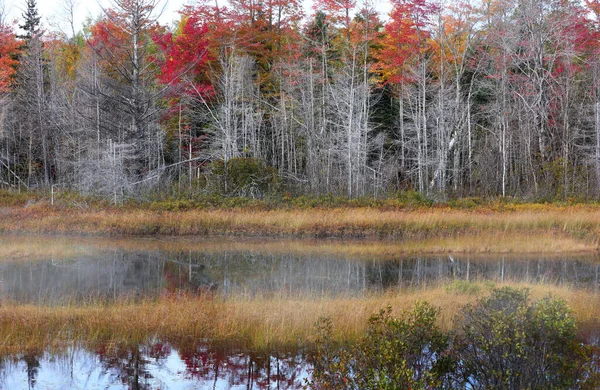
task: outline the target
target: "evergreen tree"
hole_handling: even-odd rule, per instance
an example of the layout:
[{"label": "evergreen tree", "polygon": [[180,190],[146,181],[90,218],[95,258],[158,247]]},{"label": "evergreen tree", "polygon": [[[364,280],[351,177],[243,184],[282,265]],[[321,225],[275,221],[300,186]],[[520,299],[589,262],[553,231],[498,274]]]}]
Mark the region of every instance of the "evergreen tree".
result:
[{"label": "evergreen tree", "polygon": [[40,32],[39,26],[41,18],[38,14],[36,0],[27,0],[26,9],[22,16],[25,22],[18,27],[25,31],[25,34],[18,36],[20,38],[26,40],[26,43],[30,41],[32,37],[41,35],[41,30]]}]

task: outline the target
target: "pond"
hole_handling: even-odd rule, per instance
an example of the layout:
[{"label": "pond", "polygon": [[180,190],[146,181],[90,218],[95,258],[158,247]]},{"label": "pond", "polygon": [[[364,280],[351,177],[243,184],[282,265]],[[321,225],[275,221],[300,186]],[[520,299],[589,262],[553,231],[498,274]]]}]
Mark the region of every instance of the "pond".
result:
[{"label": "pond", "polygon": [[[237,240],[184,242],[170,241],[164,246],[157,240],[117,240],[80,238],[2,237],[0,241],[4,249],[0,254],[0,299],[39,305],[53,305],[100,300],[107,303],[124,297],[134,299],[158,297],[166,292],[206,293],[217,294],[225,298],[239,296],[249,297],[275,294],[313,296],[346,296],[359,297],[392,289],[425,289],[454,281],[531,282],[571,286],[593,290],[600,289],[600,262],[595,255],[545,256],[491,255],[487,256],[467,254],[415,256],[342,255],[319,249],[319,243],[310,242],[310,250],[302,251],[303,242],[257,241],[242,242]],[[258,354],[232,348],[216,348],[204,340],[198,340],[198,345],[172,345],[159,339],[134,348],[117,349],[113,346],[97,346],[92,349],[75,344],[59,353],[18,354],[2,357],[0,361],[0,389],[122,389],[188,389],[209,388],[220,389],[255,388],[300,389],[312,369],[298,350],[290,353]],[[356,243],[333,242],[337,247]]]},{"label": "pond", "polygon": [[587,255],[572,256],[458,255],[413,256],[382,259],[375,256],[359,257],[320,253],[314,249],[307,253],[286,253],[279,248],[276,252],[269,251],[269,244],[257,249],[227,249],[227,244],[204,250],[201,242],[195,250],[178,250],[172,245],[166,250],[148,250],[136,249],[144,244],[137,241],[135,250],[98,243],[92,240],[77,241],[74,237],[65,245],[78,248],[77,252],[64,257],[38,254],[33,258],[24,255],[16,259],[0,261],[0,298],[26,303],[42,303],[49,304],[77,300],[157,296],[165,291],[211,291],[225,296],[273,293],[298,294],[322,296],[343,295],[359,296],[369,293],[394,288],[425,288],[455,280],[531,282],[593,288],[600,287],[600,263],[595,256]]}]

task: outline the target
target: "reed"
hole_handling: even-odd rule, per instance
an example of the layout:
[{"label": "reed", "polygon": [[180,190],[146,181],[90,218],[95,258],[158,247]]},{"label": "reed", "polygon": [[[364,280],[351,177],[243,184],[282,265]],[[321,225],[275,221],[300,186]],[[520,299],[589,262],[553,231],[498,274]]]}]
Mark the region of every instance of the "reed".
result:
[{"label": "reed", "polygon": [[487,258],[491,255],[501,255],[508,258],[532,255],[537,256],[542,255],[546,258],[562,258],[566,255],[591,258],[596,255],[597,247],[589,241],[574,238],[561,233],[543,234],[502,233],[485,232],[480,234],[397,241],[387,240],[290,239],[266,238],[215,237],[208,239],[200,237],[118,237],[112,238],[102,237],[30,235],[0,235],[0,262],[17,261],[42,261],[56,258],[66,261],[88,255],[116,251],[159,251],[168,256],[190,251],[203,253],[244,252],[262,253],[270,255],[329,256],[338,256],[359,261],[376,259],[383,260],[395,260],[418,255],[467,254],[472,258]]},{"label": "reed", "polygon": [[498,212],[484,212],[452,210],[390,211],[371,209],[330,209],[315,211],[293,210],[250,211],[246,210],[199,210],[176,212],[156,212],[144,210],[82,211],[71,210],[63,211],[46,208],[14,209],[0,220],[0,229],[5,232],[18,231],[49,233],[84,233],[118,235],[205,235],[216,234],[249,235],[331,237],[422,238],[476,233],[480,231],[511,232],[534,231],[576,233],[584,237],[590,233],[597,234],[600,230],[600,209]]},{"label": "reed", "polygon": [[[461,307],[488,293],[494,285],[487,283],[470,283],[470,288],[460,288],[450,285],[420,290],[390,292],[362,297],[326,297],[271,295],[225,299],[208,294],[198,296],[174,294],[166,295],[154,300],[134,301],[125,298],[114,303],[96,302],[58,306],[41,306],[4,302],[0,306],[0,355],[28,351],[39,351],[46,348],[59,348],[74,341],[91,344],[127,345],[149,340],[155,337],[180,344],[209,340],[214,343],[232,343],[238,347],[256,350],[310,346],[315,336],[315,324],[321,317],[330,317],[335,325],[333,336],[339,341],[352,341],[364,331],[369,314],[390,304],[396,313],[411,308],[418,299],[428,301],[440,308],[439,325],[446,330],[453,330],[455,318]],[[572,287],[537,284],[507,283],[513,287],[530,289],[532,298],[536,299],[551,293],[566,300],[583,330],[597,328],[600,315],[600,295],[598,291],[581,290]]]},{"label": "reed", "polygon": [[20,261],[45,260],[54,258],[69,259],[89,253],[90,246],[83,241],[70,238],[60,238],[40,237],[6,236],[0,235],[0,262],[11,261]]}]

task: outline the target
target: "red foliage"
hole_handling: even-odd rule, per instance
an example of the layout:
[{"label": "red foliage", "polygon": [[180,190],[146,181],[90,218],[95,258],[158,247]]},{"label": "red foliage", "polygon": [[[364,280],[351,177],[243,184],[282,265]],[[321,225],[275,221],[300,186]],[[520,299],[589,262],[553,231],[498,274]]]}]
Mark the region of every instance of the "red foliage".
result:
[{"label": "red foliage", "polygon": [[229,1],[231,7],[218,7],[210,2],[200,1],[196,7],[189,7],[185,9],[184,14],[196,17],[208,26],[207,38],[211,57],[217,58],[222,50],[233,50],[253,57],[263,70],[268,70],[277,60],[282,59],[286,60],[298,50],[298,46],[301,41],[297,27],[302,17],[302,8],[300,0],[271,0],[267,2],[259,2],[244,0]]},{"label": "red foliage", "polygon": [[193,15],[182,18],[182,26],[181,31],[176,37],[171,33],[155,34],[153,38],[156,44],[160,47],[164,54],[164,60],[160,65],[160,74],[158,78],[162,84],[173,84],[180,85],[186,93],[207,96],[212,95],[212,87],[207,81],[205,73],[207,63],[210,58],[208,47],[209,43],[206,36],[208,31],[207,26],[199,22],[198,16]]},{"label": "red foliage", "polygon": [[111,75],[117,77],[119,72],[123,70],[117,68],[126,63],[128,54],[126,48],[129,43],[129,39],[125,31],[108,18],[99,21],[90,27],[91,37],[88,43],[92,49],[98,53],[101,59],[101,66]]},{"label": "red foliage", "polygon": [[401,0],[394,2],[394,8],[390,15],[390,19],[385,28],[386,35],[383,41],[383,47],[379,54],[379,67],[384,83],[400,83],[411,79],[405,69],[410,61],[417,57],[427,39],[431,36],[426,28],[430,17],[437,9],[435,5],[429,3],[425,0],[416,0],[412,1]]},{"label": "red foliage", "polygon": [[0,26],[0,93],[4,93],[9,92],[18,62],[15,58],[16,58],[19,52],[20,43],[16,38],[14,34],[10,28],[4,26]]}]

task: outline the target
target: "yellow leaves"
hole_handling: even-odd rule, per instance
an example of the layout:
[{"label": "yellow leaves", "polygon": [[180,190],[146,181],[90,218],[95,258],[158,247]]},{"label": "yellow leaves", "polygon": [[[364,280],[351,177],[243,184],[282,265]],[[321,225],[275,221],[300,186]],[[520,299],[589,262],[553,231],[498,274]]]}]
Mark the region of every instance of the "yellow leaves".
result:
[{"label": "yellow leaves", "polygon": [[174,35],[177,36],[183,34],[183,31],[190,18],[190,16],[191,15],[183,13],[185,14],[182,14],[174,32]]}]

